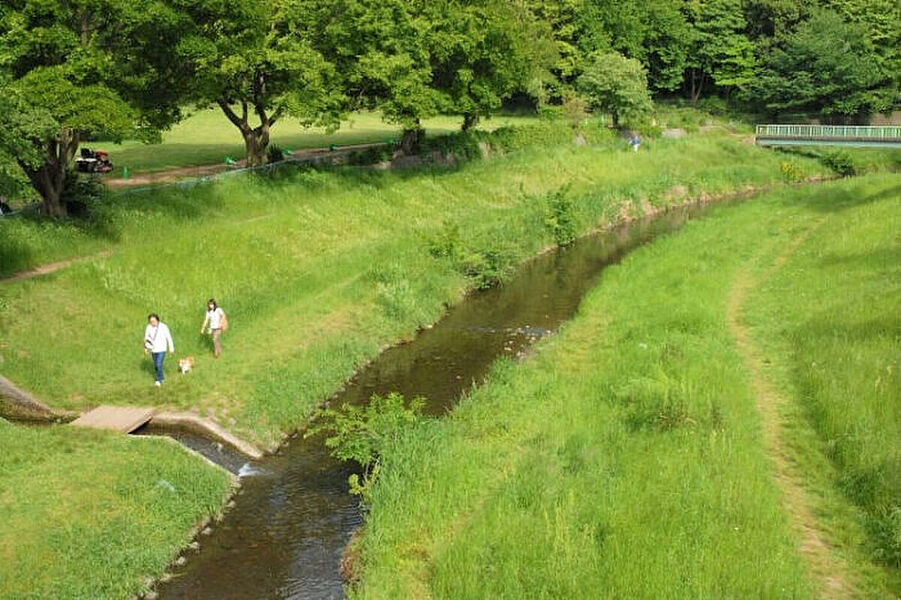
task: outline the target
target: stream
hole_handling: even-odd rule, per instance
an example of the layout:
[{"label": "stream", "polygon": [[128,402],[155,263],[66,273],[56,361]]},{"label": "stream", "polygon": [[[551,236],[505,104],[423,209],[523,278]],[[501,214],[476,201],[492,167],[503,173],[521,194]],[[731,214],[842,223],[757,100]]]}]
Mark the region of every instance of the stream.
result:
[{"label": "stream", "polygon": [[[208,535],[199,535],[200,551],[185,551],[186,564],[173,572],[174,577],[156,588],[160,599],[221,600],[298,600],[344,598],[339,566],[342,550],[362,521],[357,498],[348,494],[347,478],[356,468],[330,458],[320,438],[295,437],[275,454],[257,462],[228,463],[227,468],[242,475],[242,487],[224,520]],[[574,245],[541,255],[523,265],[508,283],[470,295],[432,328],[424,330],[412,341],[386,350],[331,400],[331,405],[366,402],[373,394],[401,393],[408,398],[424,396],[427,414],[445,415],[464,391],[483,381],[494,360],[503,355],[522,356],[533,343],[552,332],[574,315],[584,294],[594,286],[605,266],[619,262],[625,254],[661,234],[676,230],[688,220],[699,216],[704,208],[695,204],[579,239]]]}]

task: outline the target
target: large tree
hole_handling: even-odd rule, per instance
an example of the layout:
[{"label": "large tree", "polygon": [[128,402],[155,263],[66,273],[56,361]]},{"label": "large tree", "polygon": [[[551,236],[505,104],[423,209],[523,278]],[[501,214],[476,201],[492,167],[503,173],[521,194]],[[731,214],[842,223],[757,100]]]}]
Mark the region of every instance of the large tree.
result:
[{"label": "large tree", "polygon": [[751,89],[751,96],[771,113],[792,111],[829,115],[855,116],[863,120],[871,113],[889,110],[898,95],[897,74],[886,72],[885,59],[878,54],[864,25],[846,22],[838,13],[827,10],[815,10],[809,19],[799,24],[794,31],[777,40],[774,46],[763,59],[763,66]]},{"label": "large tree", "polygon": [[537,92],[542,82],[547,80],[556,57],[549,27],[539,22],[525,4],[506,0],[490,0],[483,2],[445,2],[431,3],[432,10],[438,9],[440,17],[429,37],[428,44],[432,74],[431,86],[439,92],[442,112],[464,115],[463,129],[468,129],[483,117],[501,106],[503,100],[518,92]]},{"label": "large tree", "polygon": [[746,32],[747,25],[741,0],[689,0],[685,5],[685,12],[691,27],[687,67],[687,87],[691,101],[696,101],[711,83],[726,90],[746,88],[753,81],[755,65],[754,46]]},{"label": "large tree", "polygon": [[172,54],[184,31],[185,19],[161,0],[149,0],[139,4],[125,0],[5,0],[0,17],[0,101],[4,107],[0,114],[0,150],[14,159],[42,198],[45,213],[55,217],[66,216],[66,205],[60,200],[72,160],[81,141],[98,134],[115,140],[136,132],[151,132],[173,121],[178,116],[179,63]]},{"label": "large tree", "polygon": [[327,24],[322,19],[327,2],[307,0],[238,0],[231,2],[216,0],[195,0],[186,6],[196,24],[188,52],[193,70],[192,87],[196,104],[216,104],[241,134],[245,144],[247,163],[252,166],[266,163],[271,129],[277,122],[287,117],[299,119],[304,125],[322,124],[337,127],[344,104],[339,73],[333,62],[335,46],[320,29]]},{"label": "large tree", "polygon": [[637,122],[652,111],[652,103],[648,89],[645,71],[638,60],[627,58],[620,54],[613,52],[596,55],[586,67],[576,82],[576,86],[589,100],[592,108],[611,114],[614,126],[618,127],[622,122]]}]

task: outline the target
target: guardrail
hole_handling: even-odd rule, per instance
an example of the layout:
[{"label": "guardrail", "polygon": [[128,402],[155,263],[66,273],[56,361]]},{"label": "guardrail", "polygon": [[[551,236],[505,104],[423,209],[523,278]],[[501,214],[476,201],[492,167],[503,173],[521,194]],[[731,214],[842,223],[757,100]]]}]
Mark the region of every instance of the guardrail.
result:
[{"label": "guardrail", "polygon": [[763,124],[756,126],[756,141],[758,145],[834,145],[888,147],[901,147],[901,125],[875,126],[815,125]]},{"label": "guardrail", "polygon": [[901,126],[851,126],[829,125],[801,125],[765,124],[756,126],[756,135],[768,137],[811,138],[836,138],[845,139],[850,138],[859,139],[863,138],[877,140],[901,138]]}]

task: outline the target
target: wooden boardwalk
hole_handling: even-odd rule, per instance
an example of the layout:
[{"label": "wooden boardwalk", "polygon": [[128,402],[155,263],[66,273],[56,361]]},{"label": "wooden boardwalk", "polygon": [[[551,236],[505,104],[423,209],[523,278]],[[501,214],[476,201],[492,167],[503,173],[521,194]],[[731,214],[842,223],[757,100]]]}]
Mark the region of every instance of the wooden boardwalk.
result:
[{"label": "wooden boardwalk", "polygon": [[145,407],[125,407],[102,405],[84,414],[70,424],[77,426],[110,429],[125,433],[129,433],[148,422],[153,417],[154,409]]}]

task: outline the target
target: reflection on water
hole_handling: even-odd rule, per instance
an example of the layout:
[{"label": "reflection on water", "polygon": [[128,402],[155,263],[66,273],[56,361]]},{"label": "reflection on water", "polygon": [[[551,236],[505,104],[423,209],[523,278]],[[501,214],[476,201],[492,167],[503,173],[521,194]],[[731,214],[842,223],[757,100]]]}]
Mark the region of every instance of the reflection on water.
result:
[{"label": "reflection on water", "polygon": [[[329,457],[319,439],[297,438],[275,455],[260,462],[239,465],[233,472],[254,476],[245,478],[234,508],[173,579],[159,588],[160,599],[220,600],[323,599],[344,597],[339,568],[341,551],[362,520],[356,500],[347,493],[347,479],[354,469]],[[604,267],[619,261],[627,252],[659,234],[673,230],[700,212],[699,206],[669,212],[649,221],[639,222],[579,240],[571,246],[542,256],[526,264],[509,283],[471,295],[433,328],[421,332],[414,341],[387,350],[355,378],[332,402],[333,406],[346,402],[361,403],[376,394],[399,392],[406,397],[422,396],[427,399],[427,413],[439,415],[446,412],[462,391],[482,381],[494,360],[500,356],[516,356],[575,314],[583,294],[593,286]]]}]

